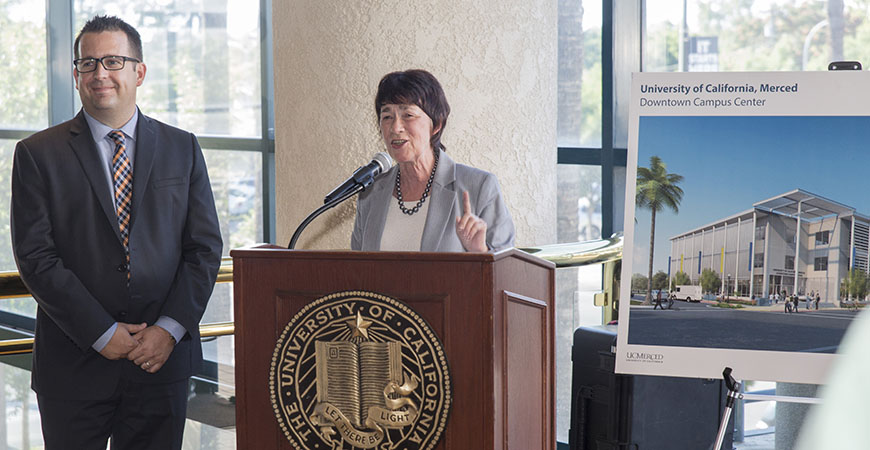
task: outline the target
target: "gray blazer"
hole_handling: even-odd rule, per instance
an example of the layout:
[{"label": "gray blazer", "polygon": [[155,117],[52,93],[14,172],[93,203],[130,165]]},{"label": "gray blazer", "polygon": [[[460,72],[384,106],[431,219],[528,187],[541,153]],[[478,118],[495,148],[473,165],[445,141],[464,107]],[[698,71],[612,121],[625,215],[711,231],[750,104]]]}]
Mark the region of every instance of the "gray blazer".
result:
[{"label": "gray blazer", "polygon": [[[444,151],[440,151],[439,164],[430,191],[430,204],[422,236],[421,251],[432,252],[461,252],[465,251],[456,233],[455,220],[462,215],[462,193],[468,190],[474,214],[487,222],[486,244],[491,251],[497,251],[514,246],[515,231],[513,223],[501,193],[496,177],[491,173],[454,162]],[[370,188],[360,194],[358,202],[351,244],[352,250],[378,251],[385,225],[388,207],[397,200],[392,196],[398,165],[378,178]]]}]

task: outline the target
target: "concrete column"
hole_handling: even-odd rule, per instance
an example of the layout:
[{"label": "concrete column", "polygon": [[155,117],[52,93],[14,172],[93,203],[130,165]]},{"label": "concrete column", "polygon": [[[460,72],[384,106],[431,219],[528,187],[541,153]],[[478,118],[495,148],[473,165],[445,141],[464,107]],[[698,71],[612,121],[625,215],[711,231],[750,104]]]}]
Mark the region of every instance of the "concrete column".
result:
[{"label": "concrete column", "polygon": [[680,271],[684,272],[685,273],[683,265],[684,260],[686,252],[685,253],[686,242],[686,238],[684,235],[681,239],[682,243],[682,246],[680,258]]},{"label": "concrete column", "polygon": [[[755,242],[755,231],[757,220],[757,213],[754,209],[753,211],[751,229],[751,236],[753,245],[749,248],[749,293],[750,297],[754,295],[754,253],[757,249],[757,242]],[[764,292],[766,295],[766,285]]]},{"label": "concrete column", "polygon": [[716,229],[715,224],[712,228],[711,232],[710,263],[710,269],[711,271],[715,271],[715,265],[714,267],[715,261],[714,255],[715,253],[715,237]]},{"label": "concrete column", "polygon": [[[865,273],[870,273],[870,249],[868,249],[868,263],[867,268],[865,271]],[[868,228],[868,232],[866,237],[870,242],[870,228]],[[831,239],[833,238],[833,233],[831,233],[832,238]]]},{"label": "concrete column", "polygon": [[[800,403],[795,403],[777,402],[775,409],[775,450],[790,450],[794,448],[801,431],[806,414],[811,405]],[[816,397],[818,385],[789,383],[777,383],[776,392],[776,396],[807,397]]]},{"label": "concrete column", "polygon": [[[556,243],[556,223],[557,17],[557,3],[544,0],[460,0],[448,2],[427,2],[316,0],[297,0],[273,3],[275,93],[277,242],[285,245],[300,222],[322,203],[322,197],[383,148],[373,104],[378,82],[385,73],[414,68],[426,69],[438,77],[452,109],[442,139],[452,159],[496,174],[517,229],[517,246]],[[297,249],[348,249],[356,202],[349,201],[317,218],[300,237]]]},{"label": "concrete column", "polygon": [[723,228],[724,235],[723,236],[723,244],[721,248],[720,261],[720,274],[722,281],[722,295],[726,294],[726,285],[725,287],[726,277],[725,267],[726,259],[727,238],[728,226],[727,221],[726,221]]},{"label": "concrete column", "polygon": [[[702,229],[699,253],[699,257],[697,273],[700,281],[700,276],[703,269],[703,253],[706,235],[705,230]],[[712,259],[712,253],[711,256]]]},{"label": "concrete column", "polygon": [[799,285],[799,271],[800,249],[801,220],[802,205],[802,201],[798,201],[798,210],[796,220],[795,245],[794,274],[794,289],[793,291],[795,295],[799,295],[798,289]]},{"label": "concrete column", "polygon": [[[692,242],[690,258],[692,262],[689,266],[688,274],[693,283],[696,279],[696,272],[694,260],[696,258],[695,251],[695,246],[696,236],[693,231],[692,236],[691,244]],[[702,243],[703,245],[703,240]]]},{"label": "concrete column", "polygon": [[768,220],[765,225],[765,241],[764,245],[763,268],[762,272],[763,276],[762,284],[763,286],[763,295],[767,295],[769,291],[770,267],[771,263],[770,254],[770,221]]},{"label": "concrete column", "polygon": [[740,240],[741,222],[741,218],[738,218],[737,229],[736,242],[737,240],[735,255],[735,275],[734,273],[735,281],[735,290],[739,283],[738,284],[739,276],[739,250],[741,239]]},{"label": "concrete column", "polygon": [[[850,272],[854,266],[854,243],[855,221],[855,217],[856,216],[852,215],[850,233],[849,244],[850,248],[849,253],[849,264],[848,268]],[[830,238],[833,239],[833,236]]]}]

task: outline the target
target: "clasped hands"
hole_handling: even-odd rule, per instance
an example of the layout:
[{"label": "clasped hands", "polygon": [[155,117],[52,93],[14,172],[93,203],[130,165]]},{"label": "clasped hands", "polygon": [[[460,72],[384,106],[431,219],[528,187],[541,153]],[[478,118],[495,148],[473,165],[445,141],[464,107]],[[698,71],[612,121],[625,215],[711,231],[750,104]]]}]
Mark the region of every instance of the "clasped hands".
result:
[{"label": "clasped hands", "polygon": [[109,360],[116,360],[124,358],[132,361],[143,370],[149,373],[157,373],[169,357],[174,347],[174,343],[172,337],[168,331],[156,325],[149,326],[145,323],[137,324],[119,323],[109,342],[100,353]]}]

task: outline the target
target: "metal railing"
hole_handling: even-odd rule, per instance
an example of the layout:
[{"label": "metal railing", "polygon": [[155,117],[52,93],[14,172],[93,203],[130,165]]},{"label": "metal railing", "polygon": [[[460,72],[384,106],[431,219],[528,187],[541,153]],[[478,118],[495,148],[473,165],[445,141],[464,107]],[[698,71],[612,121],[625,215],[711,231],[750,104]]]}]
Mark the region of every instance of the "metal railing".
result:
[{"label": "metal railing", "polygon": [[613,262],[622,259],[623,241],[623,235],[619,232],[608,239],[603,239],[573,243],[553,244],[535,247],[519,248],[521,250],[554,263],[557,268],[573,267]]},{"label": "metal railing", "polygon": [[[0,275],[0,299],[18,298],[30,296],[29,291],[24,284],[17,271],[2,271]],[[34,338],[20,338],[14,339],[0,340],[0,356],[32,353]],[[220,322],[199,325],[201,338],[234,335],[234,322]],[[222,259],[217,278],[217,282],[232,282],[233,276],[233,270],[232,259],[228,257]]]},{"label": "metal railing", "polygon": [[[0,356],[20,354],[32,353],[34,338],[21,338],[19,339],[14,339],[0,340]],[[230,335],[234,334],[234,322],[221,322],[217,323],[202,324],[200,327],[200,334],[202,338]]]},{"label": "metal railing", "polygon": [[[572,267],[612,262],[622,258],[623,238],[620,234],[608,239],[562,244],[554,244],[535,247],[521,248],[521,250],[552,262],[559,268]],[[30,296],[29,291],[21,279],[17,271],[2,271],[0,275],[0,299],[18,298]],[[0,340],[0,356],[7,355],[30,353],[33,347],[33,338],[14,339]],[[234,322],[229,322],[200,324],[200,334],[202,338],[234,335]],[[233,266],[231,258],[227,257],[222,259],[217,278],[217,283],[233,282]]]}]

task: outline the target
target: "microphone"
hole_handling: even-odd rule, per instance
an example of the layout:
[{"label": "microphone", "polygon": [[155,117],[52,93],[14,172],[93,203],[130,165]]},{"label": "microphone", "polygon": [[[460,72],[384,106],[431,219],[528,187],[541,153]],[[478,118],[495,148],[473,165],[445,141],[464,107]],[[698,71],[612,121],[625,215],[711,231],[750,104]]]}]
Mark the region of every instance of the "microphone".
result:
[{"label": "microphone", "polygon": [[324,204],[328,203],[336,199],[360,186],[364,189],[370,186],[378,175],[388,170],[392,165],[392,158],[385,152],[377,152],[374,156],[370,163],[357,169],[349,178],[330,192],[324,199]]},{"label": "microphone", "polygon": [[358,193],[371,185],[376,177],[380,174],[384,172],[392,166],[392,159],[386,152],[380,152],[375,155],[370,163],[357,169],[350,178],[334,189],[325,197],[323,205],[309,215],[299,226],[294,233],[288,246],[289,249],[294,249],[297,241],[302,232],[309,223],[324,212]]}]

